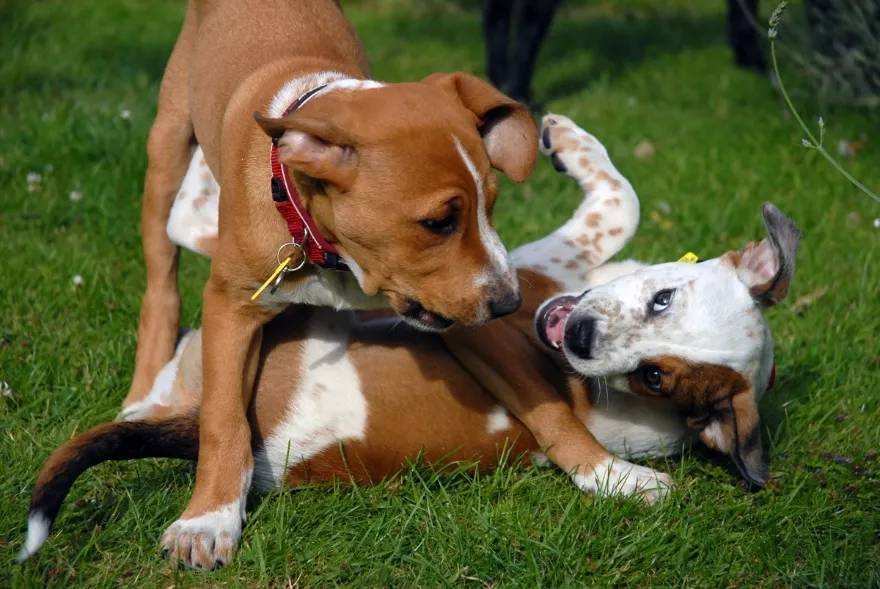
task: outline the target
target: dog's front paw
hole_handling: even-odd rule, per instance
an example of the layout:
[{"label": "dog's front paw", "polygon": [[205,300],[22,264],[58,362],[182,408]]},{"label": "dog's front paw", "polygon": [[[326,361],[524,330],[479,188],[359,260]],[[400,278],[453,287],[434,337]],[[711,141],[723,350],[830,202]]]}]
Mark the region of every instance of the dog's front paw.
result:
[{"label": "dog's front paw", "polygon": [[599,464],[590,472],[586,474],[573,474],[572,479],[576,486],[582,490],[602,496],[613,495],[621,495],[626,496],[635,495],[641,497],[648,503],[653,503],[665,497],[674,486],[670,476],[647,467],[634,464],[616,457],[612,457]]},{"label": "dog's front paw", "polygon": [[164,555],[170,560],[190,568],[206,570],[213,570],[229,563],[236,550],[241,535],[242,519],[237,503],[199,516],[190,518],[182,518],[174,522],[165,532],[161,542]]},{"label": "dog's front paw", "polygon": [[550,113],[542,118],[540,148],[542,153],[550,157],[555,169],[576,179],[580,179],[589,174],[608,157],[604,146],[592,135],[576,125],[569,117]]}]

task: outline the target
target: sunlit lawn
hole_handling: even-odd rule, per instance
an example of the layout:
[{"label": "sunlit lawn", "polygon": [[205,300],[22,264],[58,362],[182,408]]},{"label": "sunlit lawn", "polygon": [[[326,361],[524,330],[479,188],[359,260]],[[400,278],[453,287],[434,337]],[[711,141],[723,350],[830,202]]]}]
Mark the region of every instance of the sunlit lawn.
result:
[{"label": "sunlit lawn", "polygon": [[[424,468],[407,471],[398,487],[314,489],[274,494],[255,500],[237,561],[217,574],[175,572],[158,555],[158,537],[184,506],[192,481],[192,466],[175,460],[103,465],[82,477],[43,552],[22,567],[11,563],[23,536],[29,492],[38,467],[56,445],[89,426],[114,417],[132,372],[138,306],[144,283],[137,231],[146,139],[162,69],[180,24],[183,4],[165,0],[0,2],[0,379],[12,385],[13,396],[0,398],[0,465],[0,585],[39,586],[302,585],[434,586],[446,584],[552,586],[591,584],[680,585],[878,585],[880,556],[878,381],[880,377],[880,230],[872,225],[880,209],[848,185],[817,155],[799,147],[801,136],[768,81],[734,68],[724,38],[724,2],[569,2],[560,13],[539,65],[535,96],[551,110],[569,115],[600,138],[641,196],[644,214],[639,234],[625,253],[651,261],[673,260],[689,249],[709,257],[761,235],[759,204],[770,199],[797,220],[805,234],[792,296],[770,316],[777,342],[778,381],[762,406],[774,483],[759,493],[746,492],[730,469],[700,453],[654,466],[672,472],[679,486],[672,500],[653,508],[581,495],[557,472],[506,468],[489,477],[437,476]],[[375,78],[394,81],[420,78],[436,70],[483,70],[478,3],[402,0],[345,3],[371,55]],[[528,184],[507,187],[496,209],[500,231],[510,247],[542,235],[563,220],[579,198],[576,187],[542,161]],[[878,113],[825,109],[829,146],[866,137],[866,147],[844,164],[875,189],[880,185]],[[198,323],[199,293],[208,269],[205,262],[185,255],[183,276],[187,322]],[[796,101],[812,119],[817,107],[792,74]],[[637,159],[633,147],[649,140],[657,151],[651,159]],[[809,306],[801,297],[823,293]]]}]

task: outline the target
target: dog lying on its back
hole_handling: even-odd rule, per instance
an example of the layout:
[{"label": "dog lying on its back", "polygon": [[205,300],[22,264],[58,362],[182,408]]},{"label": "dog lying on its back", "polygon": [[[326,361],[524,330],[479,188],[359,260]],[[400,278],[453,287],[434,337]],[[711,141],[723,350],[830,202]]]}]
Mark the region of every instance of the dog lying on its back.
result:
[{"label": "dog lying on its back", "polygon": [[[793,274],[798,234],[792,223],[771,205],[764,206],[769,238],[702,264],[677,263],[648,266],[636,262],[604,263],[631,238],[638,221],[638,201],[596,140],[565,118],[550,114],[544,121],[542,147],[558,167],[580,182],[587,196],[572,218],[550,236],[514,251],[524,297],[524,310],[504,321],[530,339],[534,359],[558,397],[605,449],[591,467],[570,472],[579,488],[601,494],[637,494],[650,501],[663,496],[672,483],[667,475],[628,462],[625,458],[672,455],[697,434],[702,441],[731,457],[746,479],[759,486],[766,481],[756,402],[769,384],[773,363],[772,339],[759,309],[784,297]],[[495,402],[484,380],[455,360],[439,338],[388,325],[388,321],[360,321],[352,314],[318,309],[304,321],[278,318],[267,328],[249,417],[255,440],[256,479],[263,487],[340,479],[373,482],[386,478],[418,456],[431,463],[475,459],[481,469],[494,467],[506,450],[537,455],[547,451],[531,430]],[[201,332],[195,330],[180,340],[174,359],[160,372],[145,402],[122,413],[126,421],[101,425],[64,444],[46,461],[34,491],[23,558],[32,555],[44,541],[67,492],[80,472],[101,461],[154,456],[197,457],[198,415],[201,392]],[[599,239],[581,240],[585,226],[620,237],[606,249],[598,248]],[[620,198],[615,215],[602,214],[608,198]],[[604,185],[620,183],[623,189],[609,197]],[[488,347],[504,348],[510,342],[485,340]],[[211,550],[195,544],[190,550]]]}]

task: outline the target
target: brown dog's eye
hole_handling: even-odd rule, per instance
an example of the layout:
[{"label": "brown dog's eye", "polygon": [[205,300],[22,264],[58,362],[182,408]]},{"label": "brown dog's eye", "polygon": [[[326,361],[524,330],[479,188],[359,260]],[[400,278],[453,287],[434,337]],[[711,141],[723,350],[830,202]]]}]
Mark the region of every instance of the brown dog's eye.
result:
[{"label": "brown dog's eye", "polygon": [[657,392],[661,392],[662,388],[662,380],[663,372],[657,367],[652,365],[648,365],[641,368],[641,376],[642,380],[647,387],[653,391]]},{"label": "brown dog's eye", "polygon": [[419,221],[421,225],[433,233],[446,236],[454,233],[457,228],[457,212],[451,212],[444,217],[437,219],[426,219]]}]

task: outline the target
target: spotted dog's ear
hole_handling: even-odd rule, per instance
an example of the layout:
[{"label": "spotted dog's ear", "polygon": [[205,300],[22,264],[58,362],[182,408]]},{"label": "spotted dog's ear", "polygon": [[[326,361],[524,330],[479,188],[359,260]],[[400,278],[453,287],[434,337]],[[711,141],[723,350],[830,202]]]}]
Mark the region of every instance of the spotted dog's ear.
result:
[{"label": "spotted dog's ear", "polygon": [[536,125],[525,106],[500,92],[490,84],[475,76],[464,72],[433,74],[425,78],[422,82],[436,86],[458,97],[463,106],[475,114],[478,121],[478,130],[481,136],[489,159],[493,167],[501,171],[514,181],[521,182],[529,176],[534,166],[537,156],[538,133]]},{"label": "spotted dog's ear", "polygon": [[721,403],[726,406],[715,410],[699,434],[701,441],[711,448],[730,456],[745,480],[754,487],[763,487],[769,478],[768,467],[763,450],[760,431],[760,420],[756,398],[752,390],[748,389],[733,395]]},{"label": "spotted dog's ear", "polygon": [[279,159],[291,169],[311,177],[331,183],[342,189],[348,188],[356,175],[358,158],[351,139],[336,125],[332,122],[304,116],[298,113],[279,118],[265,117],[258,113],[254,113],[254,118],[266,134],[277,140]]},{"label": "spotted dog's ear", "polygon": [[759,242],[752,242],[739,251],[729,252],[725,257],[733,266],[740,279],[749,289],[753,297],[762,304],[768,306],[776,304],[786,297],[795,269],[795,259],[801,235],[795,223],[770,202],[763,205],[763,215],[768,237]]}]

